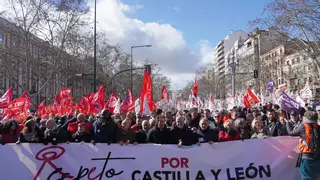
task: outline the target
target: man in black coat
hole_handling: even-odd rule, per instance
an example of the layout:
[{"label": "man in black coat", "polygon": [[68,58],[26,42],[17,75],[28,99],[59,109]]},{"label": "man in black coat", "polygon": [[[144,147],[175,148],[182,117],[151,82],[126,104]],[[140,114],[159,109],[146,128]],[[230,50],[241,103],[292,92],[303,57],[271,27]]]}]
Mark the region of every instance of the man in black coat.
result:
[{"label": "man in black coat", "polygon": [[147,139],[147,140],[149,143],[162,144],[168,144],[169,142],[170,135],[170,131],[166,126],[165,116],[161,115],[158,115],[156,118],[156,123],[155,127],[152,128],[148,134]]},{"label": "man in black coat", "polygon": [[98,114],[97,116],[98,120],[93,124],[94,132],[94,137],[95,137],[92,143],[106,143],[110,144],[113,143],[117,143],[119,140],[119,130],[116,124],[112,118],[111,119],[111,114],[108,110],[104,109],[106,110],[102,110],[101,114]]},{"label": "man in black coat", "polygon": [[137,143],[147,143],[148,141],[147,137],[150,129],[150,125],[148,120],[144,120],[142,123],[142,130],[141,130],[136,133],[136,137]]},{"label": "man in black coat", "polygon": [[198,141],[201,143],[209,142],[207,143],[212,144],[214,142],[218,142],[218,134],[219,132],[217,128],[215,129],[211,129],[208,124],[208,120],[206,118],[202,118],[200,121],[199,126],[200,127],[196,132],[196,133],[198,137]]},{"label": "man in black coat", "polygon": [[170,143],[173,144],[177,144],[180,148],[183,144],[184,145],[188,146],[196,144],[198,141],[196,134],[193,133],[190,128],[187,127],[184,122],[185,122],[185,118],[182,116],[180,116],[176,118],[175,124],[172,130],[171,131]]},{"label": "man in black coat", "polygon": [[269,129],[268,134],[268,136],[272,137],[281,136],[285,135],[286,132],[285,129],[278,119],[277,119],[275,115],[275,111],[273,109],[269,109],[267,112],[267,117],[268,119],[264,121],[264,126]]}]

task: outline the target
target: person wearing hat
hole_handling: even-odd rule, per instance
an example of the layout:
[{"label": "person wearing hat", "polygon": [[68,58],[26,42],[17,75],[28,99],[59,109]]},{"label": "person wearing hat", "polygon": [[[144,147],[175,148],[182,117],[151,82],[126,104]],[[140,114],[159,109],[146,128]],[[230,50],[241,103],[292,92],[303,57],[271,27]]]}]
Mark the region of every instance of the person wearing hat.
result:
[{"label": "person wearing hat", "polygon": [[317,112],[313,111],[306,111],[303,118],[303,122],[296,128],[294,130],[290,129],[289,123],[287,123],[288,134],[291,136],[300,136],[299,145],[300,154],[297,161],[297,167],[300,167],[300,172],[303,180],[315,180],[319,179],[320,175],[320,171],[318,170],[320,166],[320,138],[319,140],[320,130],[318,123],[317,125],[318,116]]}]

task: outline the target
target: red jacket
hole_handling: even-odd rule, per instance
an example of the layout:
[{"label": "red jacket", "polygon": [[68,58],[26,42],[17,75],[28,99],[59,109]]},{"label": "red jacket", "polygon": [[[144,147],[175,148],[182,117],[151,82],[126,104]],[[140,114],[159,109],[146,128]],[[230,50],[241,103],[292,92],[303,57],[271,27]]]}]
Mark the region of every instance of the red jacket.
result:
[{"label": "red jacket", "polygon": [[226,132],[222,130],[219,132],[219,141],[222,142],[227,141],[240,140],[240,134],[237,130],[236,132],[236,135],[234,137],[230,135]]},{"label": "red jacket", "polygon": [[0,133],[0,135],[1,135],[4,142],[7,143],[16,143],[18,140],[20,133],[24,126],[23,124],[19,124],[17,128],[16,134],[14,136],[14,131],[12,130],[11,129],[9,133]]},{"label": "red jacket", "polygon": [[[77,132],[78,128],[78,124],[81,122],[72,122],[74,123],[69,123],[68,126],[68,131],[70,134],[71,137],[73,135]],[[88,122],[85,123],[85,128],[88,133],[90,133],[93,128],[92,124]]]}]

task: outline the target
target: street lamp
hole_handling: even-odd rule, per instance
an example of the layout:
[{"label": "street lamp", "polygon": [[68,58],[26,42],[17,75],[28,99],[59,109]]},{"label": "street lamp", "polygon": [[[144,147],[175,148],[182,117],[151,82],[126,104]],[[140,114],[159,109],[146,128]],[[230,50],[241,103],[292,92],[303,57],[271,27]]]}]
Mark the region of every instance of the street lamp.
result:
[{"label": "street lamp", "polygon": [[148,48],[152,46],[153,45],[137,45],[135,46],[131,46],[131,86],[130,86],[132,93],[133,91],[133,49],[135,48],[139,48],[148,47]]},{"label": "street lamp", "polygon": [[228,65],[229,65],[231,69],[231,73],[232,87],[232,97],[235,98],[236,86],[235,80],[236,81],[235,77],[236,75],[236,71],[237,61],[235,53],[235,49],[233,48],[230,53],[229,53],[227,58],[228,60]]},{"label": "street lamp", "polygon": [[96,0],[95,0],[94,13],[94,78],[93,87],[94,85],[93,89],[95,93],[96,91],[96,82],[97,74],[96,70],[97,72],[96,65],[97,60],[96,55],[96,10],[97,12],[96,4],[97,4]]}]

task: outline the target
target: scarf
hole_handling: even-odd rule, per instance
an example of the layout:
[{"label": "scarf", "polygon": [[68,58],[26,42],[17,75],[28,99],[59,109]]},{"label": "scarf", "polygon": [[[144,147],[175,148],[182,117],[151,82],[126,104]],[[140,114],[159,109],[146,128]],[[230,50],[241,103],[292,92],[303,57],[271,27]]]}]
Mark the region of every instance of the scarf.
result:
[{"label": "scarf", "polygon": [[37,133],[36,131],[32,131],[34,132],[26,133],[24,135],[24,139],[25,137],[26,141],[31,142],[35,141],[35,140]]}]

